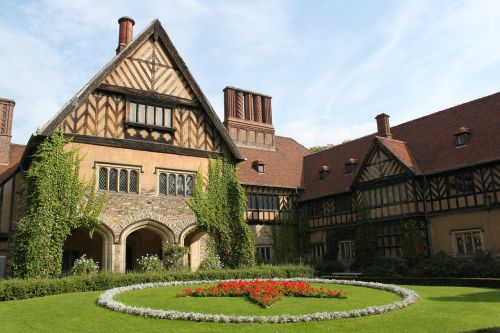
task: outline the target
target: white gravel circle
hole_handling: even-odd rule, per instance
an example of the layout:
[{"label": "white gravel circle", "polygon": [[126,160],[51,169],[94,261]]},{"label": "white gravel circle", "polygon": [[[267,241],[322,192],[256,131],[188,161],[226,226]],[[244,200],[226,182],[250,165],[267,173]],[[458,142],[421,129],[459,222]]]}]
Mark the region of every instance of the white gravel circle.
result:
[{"label": "white gravel circle", "polygon": [[314,283],[327,283],[367,287],[392,292],[402,297],[404,299],[384,305],[370,306],[365,308],[346,311],[324,312],[319,312],[301,315],[293,315],[287,314],[268,316],[244,316],[217,314],[211,314],[195,312],[186,312],[171,310],[154,309],[142,307],[130,306],[112,299],[117,295],[125,292],[150,288],[197,284],[216,283],[224,281],[252,281],[257,279],[204,280],[163,282],[138,284],[122,287],[114,288],[106,291],[98,297],[98,305],[114,311],[153,318],[175,320],[185,320],[202,322],[241,323],[280,323],[303,322],[330,320],[368,316],[388,312],[407,307],[418,300],[419,296],[415,291],[397,286],[388,284],[350,280],[323,279],[317,278],[290,278],[288,279],[269,279],[275,281],[300,281]]}]

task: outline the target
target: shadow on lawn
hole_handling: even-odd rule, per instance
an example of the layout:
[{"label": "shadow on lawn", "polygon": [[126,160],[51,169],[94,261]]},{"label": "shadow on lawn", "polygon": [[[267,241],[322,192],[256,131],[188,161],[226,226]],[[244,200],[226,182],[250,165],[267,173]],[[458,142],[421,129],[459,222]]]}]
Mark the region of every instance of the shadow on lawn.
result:
[{"label": "shadow on lawn", "polygon": [[451,296],[443,297],[430,297],[430,299],[434,301],[447,302],[451,301],[454,302],[487,302],[498,303],[500,300],[500,288],[499,290],[489,291],[485,292],[471,293],[460,295]]},{"label": "shadow on lawn", "polygon": [[486,328],[469,331],[463,332],[466,333],[500,333],[500,327],[493,327],[491,328]]}]

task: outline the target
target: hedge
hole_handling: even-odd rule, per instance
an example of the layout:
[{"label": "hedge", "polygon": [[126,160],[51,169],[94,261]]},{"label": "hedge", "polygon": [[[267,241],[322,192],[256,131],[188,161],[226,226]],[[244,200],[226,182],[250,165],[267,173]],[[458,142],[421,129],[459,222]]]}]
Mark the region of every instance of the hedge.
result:
[{"label": "hedge", "polygon": [[245,269],[200,270],[196,272],[174,270],[161,272],[139,273],[102,273],[94,275],[80,276],[71,276],[53,279],[12,279],[0,281],[0,301],[17,300],[52,295],[67,293],[104,290],[112,288],[134,284],[152,282],[184,281],[189,280],[224,279],[253,278],[279,278],[302,277],[313,277],[314,271],[310,266],[296,265],[276,266],[264,265]]},{"label": "hedge", "polygon": [[370,282],[376,282],[400,285],[415,285],[438,286],[463,286],[472,287],[495,288],[500,288],[500,278],[436,278],[414,277],[371,277],[359,276],[355,277],[351,276],[341,276],[332,275],[328,276],[322,276],[322,278],[352,280],[356,280]]}]

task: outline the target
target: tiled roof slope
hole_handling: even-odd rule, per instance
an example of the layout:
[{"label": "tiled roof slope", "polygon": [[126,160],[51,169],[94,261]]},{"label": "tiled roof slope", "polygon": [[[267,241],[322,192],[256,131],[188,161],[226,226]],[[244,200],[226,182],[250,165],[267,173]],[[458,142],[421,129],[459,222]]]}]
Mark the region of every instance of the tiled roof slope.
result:
[{"label": "tiled roof slope", "polygon": [[[420,173],[429,174],[471,166],[489,161],[500,160],[500,93],[491,95],[407,122],[391,128],[393,140],[381,139],[383,144],[407,163],[414,164]],[[344,192],[349,188],[356,174],[345,175],[344,163],[350,158],[356,159],[361,164],[376,134],[372,134],[305,157],[304,162],[304,182],[305,190],[300,200],[307,200],[328,195]],[[472,134],[468,145],[456,148],[454,134],[461,127],[469,128]],[[324,164],[330,166],[331,170],[325,180],[319,181],[319,171]]]},{"label": "tiled roof slope", "polygon": [[[238,147],[247,160],[238,164],[238,175],[239,179],[242,184],[295,188],[302,187],[303,157],[311,152],[309,150],[292,139],[287,137],[275,136],[275,143],[276,149],[275,151],[243,147]],[[259,174],[252,165],[255,160],[259,160],[265,163],[265,173]]]},{"label": "tiled roof slope", "polygon": [[416,174],[420,174],[421,172],[412,153],[411,152],[406,142],[385,137],[379,137],[375,137],[381,142],[383,146],[384,146],[395,155],[397,159],[410,169]]},{"label": "tiled roof slope", "polygon": [[11,144],[10,147],[10,162],[8,165],[2,164],[0,164],[0,184],[16,171],[18,167],[25,148],[25,145]]}]

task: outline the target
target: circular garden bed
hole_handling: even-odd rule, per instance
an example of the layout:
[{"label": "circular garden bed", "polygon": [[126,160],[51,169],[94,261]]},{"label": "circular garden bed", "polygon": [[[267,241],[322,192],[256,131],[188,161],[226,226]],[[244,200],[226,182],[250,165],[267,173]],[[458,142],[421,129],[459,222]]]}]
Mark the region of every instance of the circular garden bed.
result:
[{"label": "circular garden bed", "polygon": [[[317,279],[297,279],[247,280],[233,280],[181,281],[139,284],[107,290],[99,297],[98,304],[111,310],[154,318],[198,321],[243,323],[244,322],[264,322],[271,323],[302,322],[322,320],[330,320],[374,315],[406,307],[418,300],[418,294],[411,290],[392,285],[357,281]],[[277,298],[269,303],[268,297]]]}]

